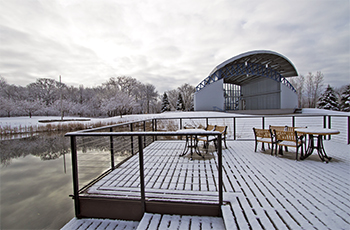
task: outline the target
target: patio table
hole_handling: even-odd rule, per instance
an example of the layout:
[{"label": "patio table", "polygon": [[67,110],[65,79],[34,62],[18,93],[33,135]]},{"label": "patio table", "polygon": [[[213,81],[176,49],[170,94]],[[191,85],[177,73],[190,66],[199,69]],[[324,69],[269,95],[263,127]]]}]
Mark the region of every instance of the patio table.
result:
[{"label": "patio table", "polygon": [[198,143],[197,136],[199,135],[198,132],[204,133],[209,131],[206,131],[202,129],[181,129],[176,132],[178,132],[185,133],[186,137],[186,140],[185,147],[182,154],[179,155],[181,156],[185,156],[190,150],[191,156],[190,160],[193,160],[193,150],[194,150],[196,154],[204,158],[204,155],[201,154],[198,148]]},{"label": "patio table", "polygon": [[[327,135],[335,135],[341,133],[337,130],[332,129],[316,128],[300,128],[294,130],[298,132],[298,133],[308,135],[308,146],[305,154],[300,156],[300,160],[306,159],[308,157],[313,153],[314,149],[316,149],[321,160],[326,162],[327,164],[332,158],[333,157],[328,157],[324,148],[323,141],[323,137]],[[316,146],[314,139],[317,138],[317,141]]]}]

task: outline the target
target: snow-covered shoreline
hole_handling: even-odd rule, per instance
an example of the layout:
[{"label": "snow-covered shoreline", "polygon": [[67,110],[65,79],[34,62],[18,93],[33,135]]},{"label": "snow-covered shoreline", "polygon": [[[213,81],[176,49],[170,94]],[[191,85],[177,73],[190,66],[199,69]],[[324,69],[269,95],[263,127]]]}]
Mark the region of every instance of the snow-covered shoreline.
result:
[{"label": "snow-covered shoreline", "polygon": [[[73,117],[64,117],[65,120],[73,120],[73,121],[67,121],[59,122],[60,124],[83,124],[87,127],[92,126],[98,123],[104,125],[115,123],[122,123],[155,118],[171,118],[194,117],[241,117],[254,116],[247,114],[240,114],[220,112],[207,111],[191,112],[180,112],[177,111],[173,112],[168,112],[157,114],[139,114],[125,115],[122,117],[119,116],[106,118]],[[58,116],[34,116],[30,118],[28,117],[0,117],[0,129],[22,129],[26,127],[31,127],[35,129],[46,126],[48,124],[57,124],[58,122],[44,123],[38,121],[45,120],[58,120],[61,118]],[[320,115],[343,116],[350,116],[350,112],[345,112],[333,111],[321,109],[303,109],[302,112],[303,115]],[[90,121],[74,121],[75,119],[87,119]]]}]

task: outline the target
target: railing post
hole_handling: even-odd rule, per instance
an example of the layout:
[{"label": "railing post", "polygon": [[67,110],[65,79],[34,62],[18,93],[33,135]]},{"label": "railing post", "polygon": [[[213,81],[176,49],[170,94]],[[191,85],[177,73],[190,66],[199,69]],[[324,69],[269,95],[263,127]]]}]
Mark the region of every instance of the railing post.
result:
[{"label": "railing post", "polygon": [[[146,121],[143,121],[143,130],[145,133],[146,129]],[[146,146],[146,136],[144,136],[144,140],[143,145],[144,143],[144,149]]]},{"label": "railing post", "polygon": [[234,140],[236,140],[236,117],[234,117],[233,120],[233,128]]},{"label": "railing post", "polygon": [[140,184],[141,200],[141,204],[142,212],[145,213],[145,191],[144,174],[144,166],[143,155],[143,151],[142,136],[139,135],[138,137],[139,153],[139,160],[140,178]]},{"label": "railing post", "polygon": [[182,129],[182,118],[180,118],[180,129]]},{"label": "railing post", "polygon": [[[152,119],[152,130],[154,133],[155,129],[155,119]],[[155,140],[155,136],[153,136],[153,143]]]},{"label": "railing post", "polygon": [[209,118],[206,118],[206,127],[208,127],[209,123]]},{"label": "railing post", "polygon": [[265,117],[263,115],[262,120],[262,129],[265,129]]},{"label": "railing post", "polygon": [[[113,140],[113,136],[110,136],[110,147],[111,163],[111,169],[114,170],[114,147]],[[113,128],[111,126],[110,131],[111,132],[113,132]]]},{"label": "railing post", "polygon": [[223,183],[222,160],[222,137],[220,133],[217,137],[218,141],[217,146],[218,144],[218,173],[219,179],[218,177],[219,191],[219,205],[220,210],[223,203]]},{"label": "railing post", "polygon": [[[329,114],[328,119],[328,128],[331,129],[331,117]],[[329,135],[328,138],[328,140],[331,140],[331,135]]]},{"label": "railing post", "polygon": [[71,146],[72,168],[73,186],[73,195],[75,210],[75,216],[79,218],[80,214],[80,210],[79,191],[78,170],[77,155],[76,140],[76,136],[71,136]]},{"label": "railing post", "polygon": [[[131,152],[133,156],[134,154],[134,149],[133,140],[133,136],[130,136],[131,140],[130,138],[131,142]],[[133,126],[131,122],[130,125],[130,132],[133,132]]]},{"label": "railing post", "polygon": [[292,127],[295,127],[295,116],[292,116]]},{"label": "railing post", "polygon": [[348,146],[350,143],[350,116],[348,116],[348,130],[347,128],[348,132]]},{"label": "railing post", "polygon": [[[326,115],[324,115],[323,118],[323,128],[326,128],[327,127],[326,123],[327,123]],[[326,139],[326,136],[323,136],[324,139]]]},{"label": "railing post", "polygon": [[[157,119],[155,119],[154,130],[155,131],[157,131]],[[152,136],[156,139],[154,140],[157,140],[157,136]]]}]

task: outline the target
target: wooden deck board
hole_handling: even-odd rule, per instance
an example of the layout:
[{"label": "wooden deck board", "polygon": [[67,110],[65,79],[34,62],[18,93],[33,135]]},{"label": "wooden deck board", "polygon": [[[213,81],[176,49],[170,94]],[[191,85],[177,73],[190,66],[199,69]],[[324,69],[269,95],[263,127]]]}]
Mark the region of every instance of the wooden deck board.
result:
[{"label": "wooden deck board", "polygon": [[[295,161],[293,148],[282,156],[271,156],[268,149],[264,152],[254,152],[254,141],[227,141],[228,149],[223,149],[223,179],[225,195],[225,200],[230,201],[229,205],[225,207],[225,215],[231,211],[232,220],[227,222],[235,223],[232,229],[312,229],[321,229],[350,227],[350,188],[349,175],[350,157],[344,154],[349,152],[349,146],[344,145],[343,153],[337,152],[332,152],[333,159],[329,164],[322,163],[316,154],[303,161]],[[207,199],[214,202],[217,195],[217,157],[215,152],[210,152],[205,159],[196,156],[192,162],[188,156],[178,157],[184,146],[184,142],[178,141],[159,141],[153,143],[144,150],[146,193],[146,197],[172,199],[192,199],[195,194],[199,200]],[[139,174],[138,157],[134,156],[88,190],[88,194],[95,195],[107,195],[139,197]],[[333,143],[325,141],[326,149]],[[162,216],[161,219],[172,218],[168,216]],[[196,223],[192,223],[193,228]]]}]

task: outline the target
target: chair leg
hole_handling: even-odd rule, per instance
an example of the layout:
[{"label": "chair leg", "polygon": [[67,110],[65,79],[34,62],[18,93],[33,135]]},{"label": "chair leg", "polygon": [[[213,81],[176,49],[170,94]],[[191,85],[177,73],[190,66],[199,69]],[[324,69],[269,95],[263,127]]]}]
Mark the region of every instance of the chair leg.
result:
[{"label": "chair leg", "polygon": [[259,142],[255,141],[255,153],[257,151],[257,147],[258,143]]},{"label": "chair leg", "polygon": [[283,155],[283,150],[282,146],[279,146],[279,155]]},{"label": "chair leg", "polygon": [[274,145],[275,144],[271,143],[271,155],[273,155]]}]

